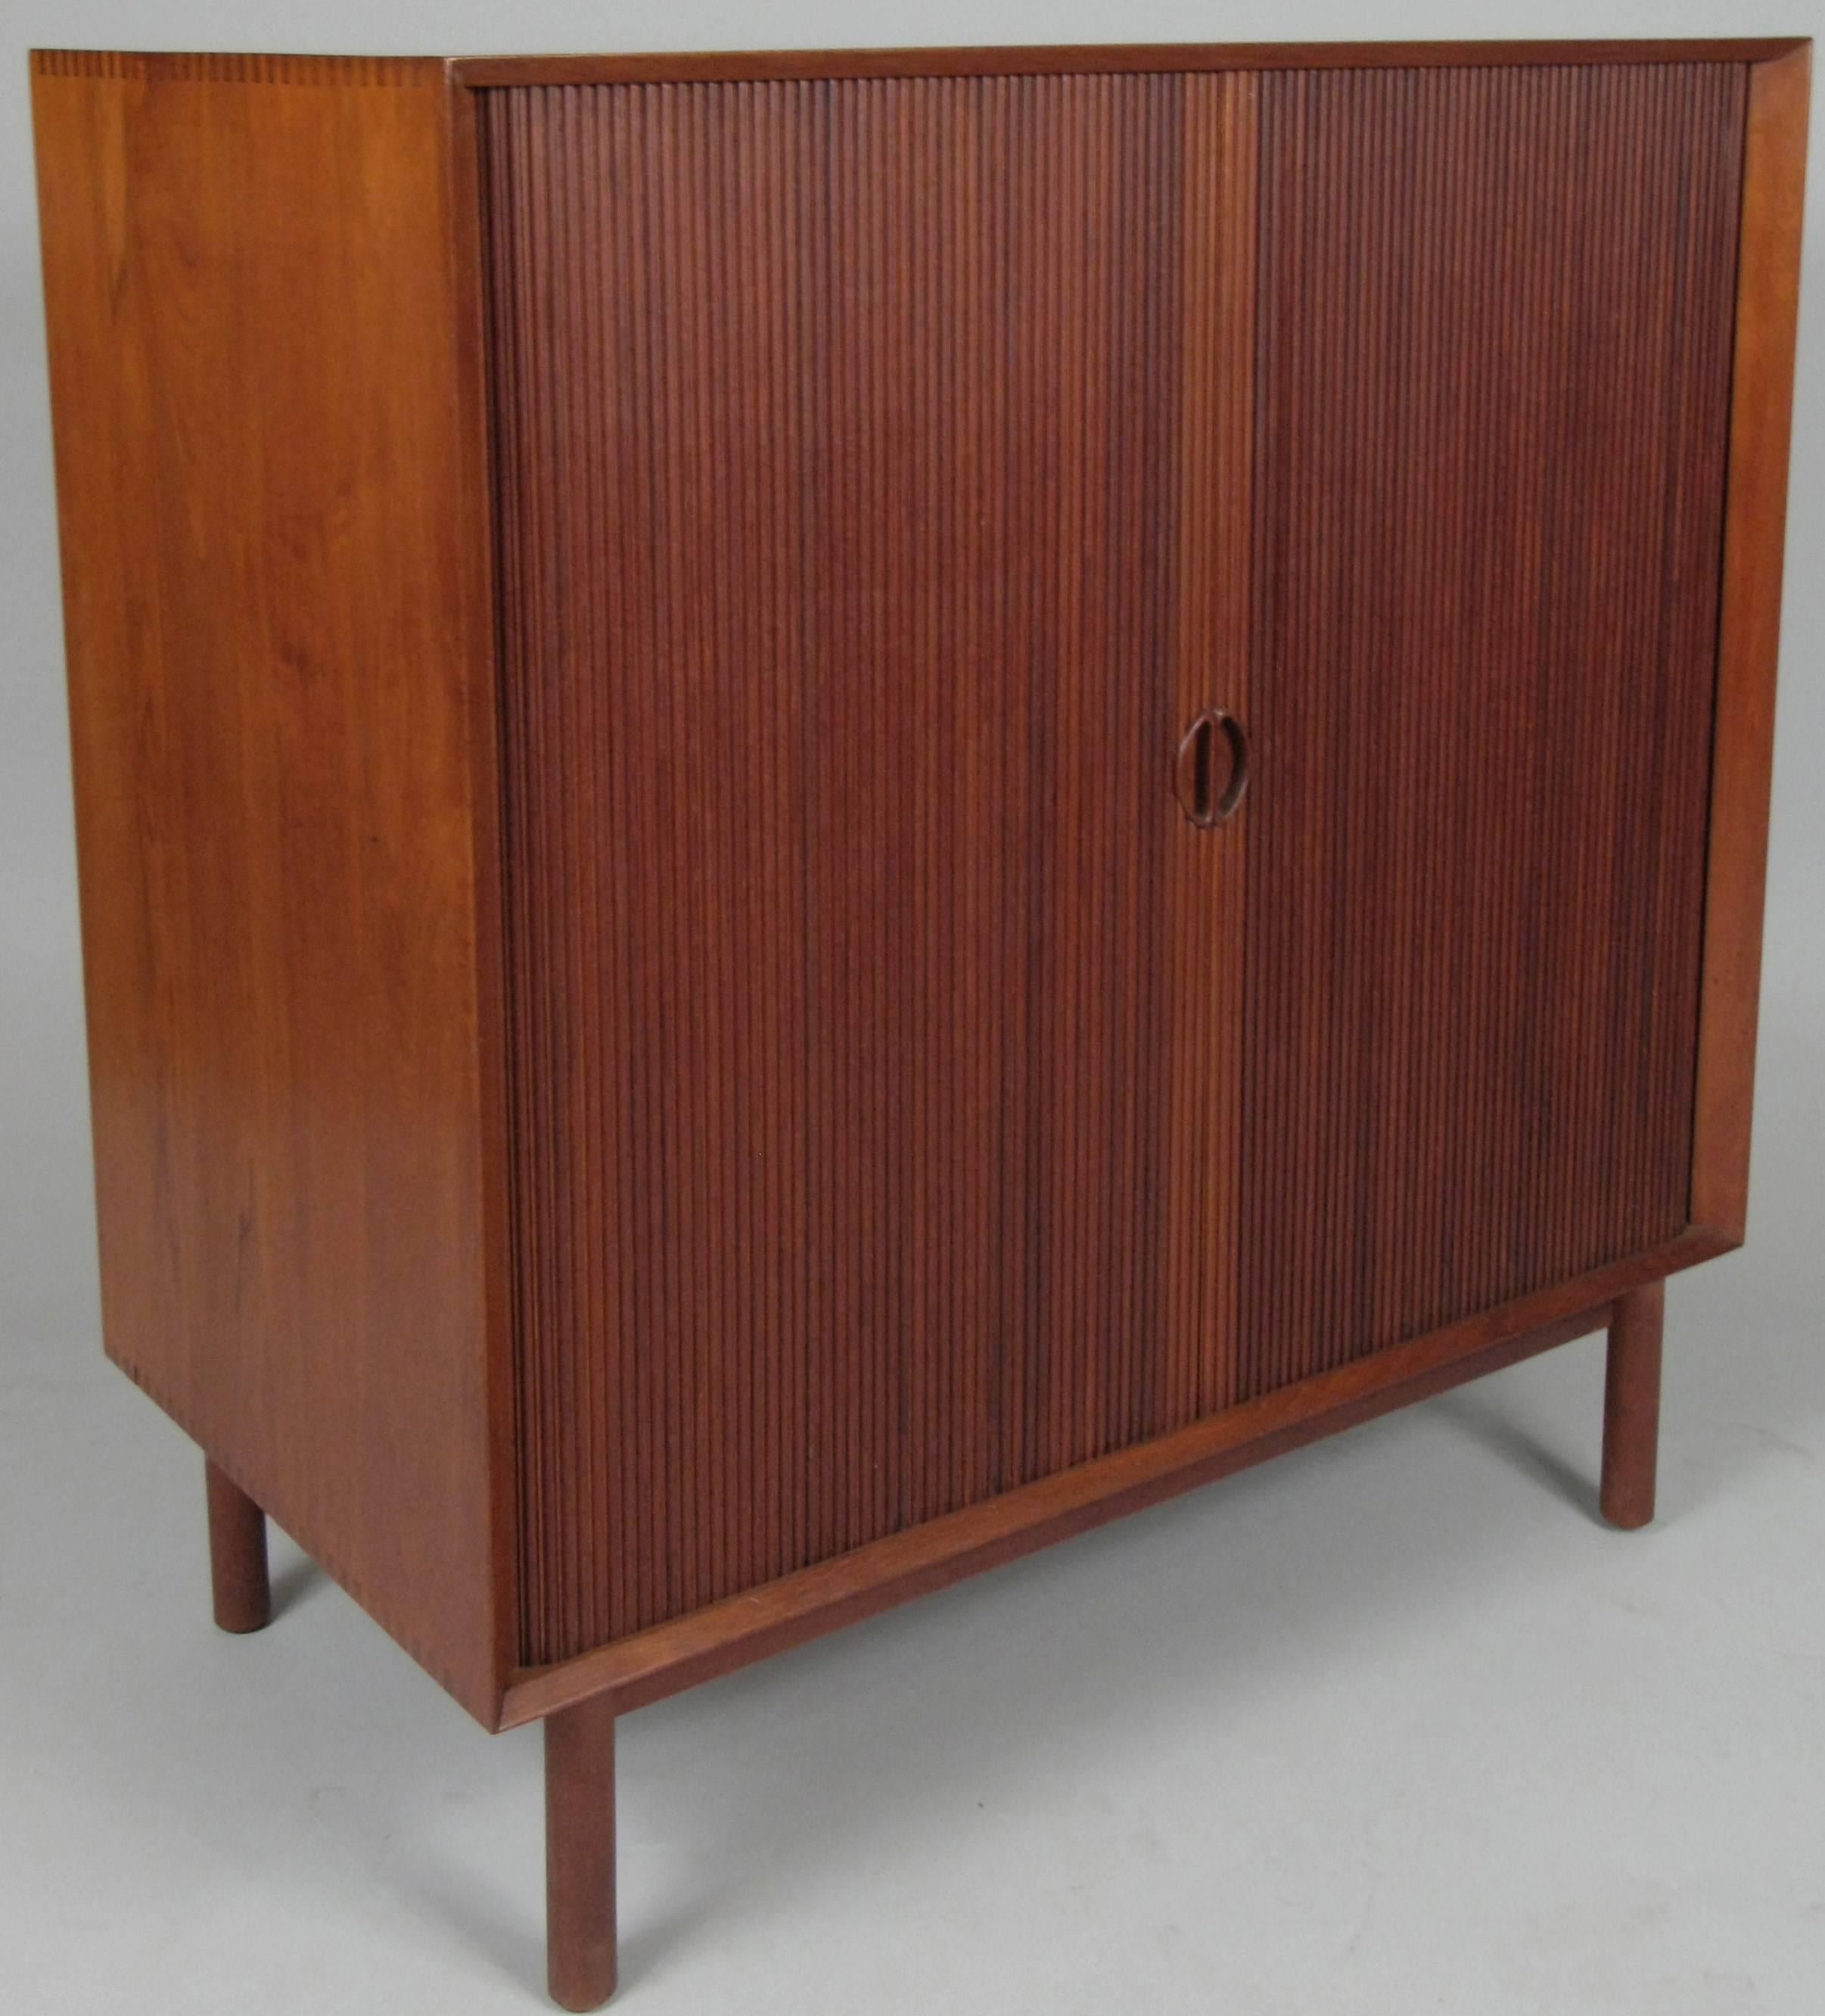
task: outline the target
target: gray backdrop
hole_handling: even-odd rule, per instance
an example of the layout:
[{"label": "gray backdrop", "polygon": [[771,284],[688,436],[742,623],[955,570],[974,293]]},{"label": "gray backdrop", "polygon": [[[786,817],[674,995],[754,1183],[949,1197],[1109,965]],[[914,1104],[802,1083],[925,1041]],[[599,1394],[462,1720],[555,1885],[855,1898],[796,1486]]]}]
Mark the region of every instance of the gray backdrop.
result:
[{"label": "gray backdrop", "polygon": [[[1825,1249],[1820,1147],[1825,1103],[1825,666],[1824,193],[1816,152],[1794,446],[1753,1201],[1748,1250],[1673,1283],[1658,1525],[1622,1537],[1594,1519],[1601,1347],[1593,1338],[628,1718],[620,1745],[624,1992],[644,2015],[1078,2016],[1128,2008],[1161,2016],[1818,2016],[1825,1946]],[[821,0],[676,0],[661,8],[319,0],[315,6],[8,0],[0,74],[0,1965],[12,2002],[38,2016],[536,2011],[542,1898],[537,1732],[488,1741],[280,1538],[275,1629],[230,1644],[209,1628],[196,1452],[99,1357],[65,710],[24,50],[38,45],[394,52],[1029,41],[1817,33],[1820,1],[1193,6],[1167,0],[903,0],[866,9]]]}]

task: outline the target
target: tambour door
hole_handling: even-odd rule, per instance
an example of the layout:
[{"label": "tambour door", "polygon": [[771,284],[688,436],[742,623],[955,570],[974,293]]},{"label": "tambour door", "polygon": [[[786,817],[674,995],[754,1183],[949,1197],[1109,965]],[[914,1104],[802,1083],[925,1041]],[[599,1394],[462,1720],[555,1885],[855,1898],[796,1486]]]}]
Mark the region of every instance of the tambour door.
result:
[{"label": "tambour door", "polygon": [[[1227,75],[1135,74],[517,87],[480,93],[501,610],[524,1658],[556,1659],[1211,1411],[1234,1397],[1241,902],[1250,817],[1194,826],[1172,793],[1181,734],[1207,708],[1247,721],[1258,81]],[[1208,732],[1179,781],[1215,806],[1239,752]]]},{"label": "tambour door", "polygon": [[1262,79],[1252,803],[1247,866],[1240,1382],[1256,1393],[1668,1239],[1686,1226],[1737,213],[1747,73],[1739,63],[1319,71]]}]

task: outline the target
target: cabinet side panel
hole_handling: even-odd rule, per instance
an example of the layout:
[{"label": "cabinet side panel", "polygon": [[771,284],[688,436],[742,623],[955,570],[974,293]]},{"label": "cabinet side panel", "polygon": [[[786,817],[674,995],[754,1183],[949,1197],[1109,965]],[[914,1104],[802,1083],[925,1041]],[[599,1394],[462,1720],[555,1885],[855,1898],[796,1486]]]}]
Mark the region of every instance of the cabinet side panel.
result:
[{"label": "cabinet side panel", "polygon": [[484,92],[494,301],[520,1320],[526,1656],[558,1659],[1195,1419],[1229,1391],[1233,1314],[1219,1266],[1232,1215],[1241,832],[1194,830],[1172,797],[1173,750],[1198,707],[1245,705],[1254,81],[1085,76],[594,87]]},{"label": "cabinet side panel", "polygon": [[1744,76],[1740,63],[1293,75],[1264,80],[1254,798],[1249,869],[1244,1386],[1258,1393],[1672,1238],[1686,1223]]},{"label": "cabinet side panel", "polygon": [[105,1323],[108,1352],[473,1713],[494,1719],[502,1660],[490,1437],[477,893],[492,811],[484,567],[461,430],[482,420],[460,398],[444,77],[436,63],[40,54],[34,82],[70,691]]}]

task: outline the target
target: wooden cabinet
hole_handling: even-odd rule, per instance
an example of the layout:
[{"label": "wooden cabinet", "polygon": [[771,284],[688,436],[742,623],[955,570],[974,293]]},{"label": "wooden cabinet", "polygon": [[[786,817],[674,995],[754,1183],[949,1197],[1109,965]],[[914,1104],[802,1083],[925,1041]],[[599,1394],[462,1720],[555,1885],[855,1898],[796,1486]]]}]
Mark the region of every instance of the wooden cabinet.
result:
[{"label": "wooden cabinet", "polygon": [[34,77],[76,766],[107,1348],[207,1453],[219,1617],[232,1629],[265,1621],[262,1511],[280,1521],[487,1726],[549,1719],[553,1993],[581,2007],[612,1985],[612,1735],[617,1712],[1050,1539],[1593,1328],[1611,1330],[1604,1506],[1623,1525],[1650,1516],[1662,1279],[1742,1237],[1809,45],[1774,42],[984,52],[455,62],[39,54]]}]

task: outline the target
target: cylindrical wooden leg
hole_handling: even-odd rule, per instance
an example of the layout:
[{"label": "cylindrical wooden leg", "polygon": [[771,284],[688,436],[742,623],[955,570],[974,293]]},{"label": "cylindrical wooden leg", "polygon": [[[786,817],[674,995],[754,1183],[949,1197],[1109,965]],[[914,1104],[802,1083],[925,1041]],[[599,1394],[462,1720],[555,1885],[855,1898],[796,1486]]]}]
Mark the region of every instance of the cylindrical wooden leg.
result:
[{"label": "cylindrical wooden leg", "polygon": [[1632,1530],[1649,1525],[1654,1514],[1662,1348],[1665,1283],[1658,1281],[1625,1293],[1614,1305],[1609,1331],[1600,1502],[1604,1518],[1618,1527]]},{"label": "cylindrical wooden leg", "polygon": [[614,1719],[611,1697],[602,1694],[547,1717],[544,1724],[546,1813],[548,1978],[551,1998],[564,2009],[578,2011],[596,2009],[614,1993],[617,1975],[614,1787]]},{"label": "cylindrical wooden leg", "polygon": [[261,1629],[270,1621],[271,1608],[265,1514],[214,1463],[206,1460],[206,1485],[214,1620],[221,1629],[237,1634]]}]

